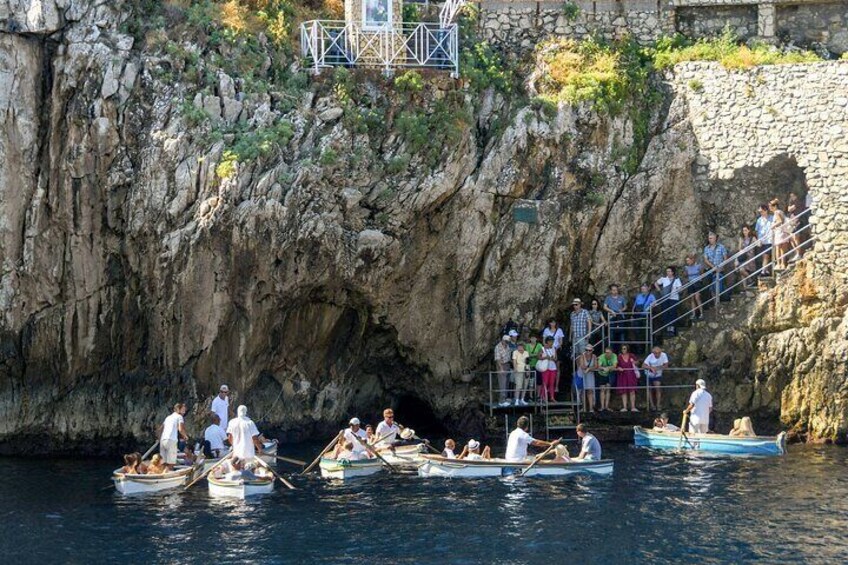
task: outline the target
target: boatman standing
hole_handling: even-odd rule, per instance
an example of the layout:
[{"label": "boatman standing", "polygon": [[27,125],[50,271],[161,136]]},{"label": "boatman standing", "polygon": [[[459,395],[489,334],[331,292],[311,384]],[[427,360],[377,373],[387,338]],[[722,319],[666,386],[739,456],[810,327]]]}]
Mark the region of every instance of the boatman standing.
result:
[{"label": "boatman standing", "polygon": [[181,438],[186,441],[188,440],[183,417],[187,410],[185,403],[177,403],[174,407],[173,413],[166,417],[162,426],[162,431],[160,437],[160,442],[159,451],[167,470],[173,470],[177,460],[178,448],[178,440]]},{"label": "boatman standing", "polygon": [[367,434],[361,427],[361,421],[355,417],[349,421],[350,427],[343,430],[345,441],[353,446],[352,450],[356,455],[367,451],[361,442],[356,439],[359,438],[363,442],[367,441]]},{"label": "boatman standing", "polygon": [[702,379],[696,380],[696,389],[690,396],[689,403],[684,412],[690,414],[689,425],[689,429],[690,433],[706,434],[709,430],[710,415],[713,405],[712,395],[706,389],[706,382]]},{"label": "boatman standing", "polygon": [[390,448],[396,439],[399,432],[399,427],[394,421],[394,414],[392,408],[388,408],[383,411],[384,420],[378,424],[375,434],[380,441],[374,446],[378,448]]},{"label": "boatman standing", "polygon": [[230,421],[227,430],[228,437],[233,449],[234,456],[245,461],[253,461],[257,449],[261,452],[262,449],[261,436],[255,424],[247,415],[247,407],[241,404],[237,410],[237,417]]},{"label": "boatman standing", "polygon": [[529,428],[529,419],[525,416],[521,416],[517,422],[516,428],[510,433],[507,445],[505,458],[509,461],[524,461],[527,457],[527,449],[529,445],[540,447],[549,447],[552,445],[557,445],[560,441],[549,442],[533,438],[527,431]]},{"label": "boatman standing", "polygon": [[229,392],[228,385],[224,384],[220,386],[219,393],[212,401],[211,406],[211,411],[217,414],[220,419],[220,426],[225,430],[227,429],[231,413],[230,409]]}]

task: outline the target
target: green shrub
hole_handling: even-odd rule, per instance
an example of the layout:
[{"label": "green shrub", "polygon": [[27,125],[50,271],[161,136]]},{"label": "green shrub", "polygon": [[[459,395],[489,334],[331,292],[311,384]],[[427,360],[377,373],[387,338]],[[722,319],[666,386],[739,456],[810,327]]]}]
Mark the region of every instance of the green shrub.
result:
[{"label": "green shrub", "polygon": [[697,93],[703,92],[704,88],[703,82],[697,79],[693,79],[689,81],[688,85],[690,89]]},{"label": "green shrub", "polygon": [[180,111],[186,122],[189,127],[196,127],[209,120],[209,115],[205,110],[194,105],[192,101],[185,100],[180,107]]},{"label": "green shrub", "polygon": [[239,159],[235,152],[229,150],[224,152],[221,159],[215,169],[216,176],[221,179],[228,179],[234,176],[236,172]]},{"label": "green shrub", "polygon": [[392,158],[387,164],[385,169],[387,174],[391,175],[398,174],[405,171],[408,167],[410,162],[410,157],[407,153],[399,156]]},{"label": "green shrub", "polygon": [[562,12],[567,21],[574,21],[578,16],[580,12],[580,9],[578,5],[571,1],[566,1],[563,5]]},{"label": "green shrub", "polygon": [[337,163],[338,155],[334,149],[328,147],[323,150],[319,159],[319,163],[324,166],[331,166]]},{"label": "green shrub", "polygon": [[394,80],[395,86],[402,92],[417,93],[422,91],[424,87],[424,81],[422,76],[417,70],[410,70],[396,76]]}]

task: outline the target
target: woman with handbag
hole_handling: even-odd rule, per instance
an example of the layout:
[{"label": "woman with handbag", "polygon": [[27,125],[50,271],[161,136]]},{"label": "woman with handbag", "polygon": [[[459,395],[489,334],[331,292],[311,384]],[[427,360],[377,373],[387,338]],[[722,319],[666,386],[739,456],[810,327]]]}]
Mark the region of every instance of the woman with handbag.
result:
[{"label": "woman with handbag", "polygon": [[542,385],[541,396],[543,400],[550,401],[555,401],[555,387],[557,372],[557,354],[553,337],[547,337],[543,348],[536,366],[537,371],[542,371]]}]

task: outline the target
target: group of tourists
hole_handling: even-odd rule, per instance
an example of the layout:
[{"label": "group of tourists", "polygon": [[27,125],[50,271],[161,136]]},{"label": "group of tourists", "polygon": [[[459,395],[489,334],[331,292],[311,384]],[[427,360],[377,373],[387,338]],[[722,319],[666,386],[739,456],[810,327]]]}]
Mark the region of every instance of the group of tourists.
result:
[{"label": "group of tourists", "polygon": [[131,474],[154,474],[171,472],[179,462],[186,465],[194,464],[198,458],[218,459],[231,450],[232,456],[228,464],[234,469],[252,465],[257,453],[263,451],[264,438],[248,415],[248,409],[245,405],[238,406],[234,415],[229,399],[229,389],[227,385],[221,385],[218,395],[212,400],[208,426],[204,431],[202,441],[198,440],[193,447],[185,426],[186,404],[181,402],[174,405],[172,413],[165,418],[159,430],[158,451],[148,462],[138,452],[124,455],[124,472]]},{"label": "group of tourists", "polygon": [[[525,415],[517,419],[516,428],[509,433],[504,460],[511,462],[522,462],[528,460],[528,447],[532,446],[540,448],[553,448],[552,462],[587,461],[599,461],[601,457],[601,447],[596,437],[589,432],[586,424],[579,424],[576,429],[581,447],[577,457],[570,457],[567,449],[559,440],[547,441],[535,438],[528,432],[530,421]],[[491,448],[487,446],[482,448],[480,442],[475,439],[469,439],[460,454],[456,455],[456,442],[452,439],[447,439],[441,455],[447,459],[466,460],[487,460],[492,459]]]},{"label": "group of tourists", "polygon": [[394,413],[391,408],[386,408],[383,412],[383,420],[377,424],[376,429],[371,425],[363,427],[359,418],[355,416],[349,420],[349,427],[341,430],[337,436],[336,444],[332,453],[333,459],[359,460],[377,457],[380,451],[394,448],[415,443],[417,439],[413,429],[404,427],[396,422]]}]

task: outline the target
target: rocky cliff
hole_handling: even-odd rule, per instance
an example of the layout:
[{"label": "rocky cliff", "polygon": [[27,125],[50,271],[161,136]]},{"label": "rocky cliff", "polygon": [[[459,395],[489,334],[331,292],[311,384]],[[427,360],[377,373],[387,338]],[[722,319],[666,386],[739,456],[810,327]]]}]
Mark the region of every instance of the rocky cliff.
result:
[{"label": "rocky cliff", "polygon": [[[293,440],[335,427],[353,413],[370,417],[385,403],[466,428],[479,422],[480,384],[459,379],[468,370],[486,366],[496,329],[510,315],[536,326],[577,293],[601,292],[613,281],[631,285],[699,246],[708,228],[731,233],[780,182],[793,179],[820,193],[821,243],[819,268],[836,273],[845,254],[844,224],[822,204],[845,194],[845,102],[848,65],[838,62],[731,74],[712,65],[686,65],[665,77],[664,102],[613,115],[587,105],[550,107],[529,103],[499,77],[454,81],[437,74],[406,82],[342,71],[307,81],[293,56],[264,35],[248,43],[186,31],[207,25],[203,13],[169,5],[158,28],[146,25],[145,2],[58,0],[7,0],[0,7],[0,212],[0,307],[3,311],[0,376],[0,444],[4,451],[99,450],[148,434],[174,401],[189,400],[199,430],[205,402],[224,381],[261,421]],[[847,409],[825,393],[844,371],[845,320],[835,326],[835,310],[819,308],[800,317],[786,309],[778,325],[763,328],[759,373],[771,394],[751,397],[818,436],[845,434]],[[775,100],[777,116],[760,104],[750,132],[734,137],[733,117],[746,112],[745,86]],[[811,372],[796,350],[795,335],[833,337],[838,346],[811,339],[803,356],[817,359]],[[845,288],[835,275],[818,292],[823,298]],[[798,141],[782,130],[786,123],[797,124]],[[708,108],[729,91],[726,107]],[[759,149],[765,136],[775,141],[767,152]]]}]

